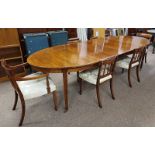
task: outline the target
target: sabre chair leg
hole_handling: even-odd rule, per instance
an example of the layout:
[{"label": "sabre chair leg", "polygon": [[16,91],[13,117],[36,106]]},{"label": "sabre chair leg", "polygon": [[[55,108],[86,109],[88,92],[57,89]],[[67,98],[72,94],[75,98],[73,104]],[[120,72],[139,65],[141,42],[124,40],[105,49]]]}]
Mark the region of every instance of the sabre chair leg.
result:
[{"label": "sabre chair leg", "polygon": [[114,99],[115,101],[115,98],[113,88],[113,78],[111,78],[110,81],[110,88],[113,101]]},{"label": "sabre chair leg", "polygon": [[145,53],[145,63],[147,63],[147,53]]},{"label": "sabre chair leg", "polygon": [[12,109],[13,110],[15,110],[17,105],[18,99],[18,95],[16,91],[15,92],[15,98],[14,105]]},{"label": "sabre chair leg", "polygon": [[53,91],[53,96],[54,108],[56,111],[58,110],[57,105],[57,92],[55,91]]},{"label": "sabre chair leg", "polygon": [[140,82],[139,69],[139,64],[136,68],[137,80],[139,82]]},{"label": "sabre chair leg", "polygon": [[25,115],[25,101],[23,97],[24,96],[20,94],[19,96],[21,101],[22,111],[20,120],[19,125],[20,126],[22,126]]},{"label": "sabre chair leg", "polygon": [[129,87],[133,88],[132,87],[130,74],[131,74],[131,69],[129,67],[128,72],[128,79]]},{"label": "sabre chair leg", "polygon": [[142,69],[144,61],[145,55],[146,54],[143,54],[141,60],[140,65],[140,69]]},{"label": "sabre chair leg", "polygon": [[96,90],[98,102],[98,105],[101,109],[102,107],[102,105],[100,99],[99,87],[98,83],[96,86]]}]

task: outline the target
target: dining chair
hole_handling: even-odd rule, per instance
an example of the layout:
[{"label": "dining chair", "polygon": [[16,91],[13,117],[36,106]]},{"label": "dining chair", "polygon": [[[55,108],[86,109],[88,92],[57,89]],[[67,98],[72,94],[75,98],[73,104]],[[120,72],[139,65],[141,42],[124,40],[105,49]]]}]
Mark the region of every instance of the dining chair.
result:
[{"label": "dining chair", "polygon": [[124,69],[128,70],[128,82],[130,87],[132,87],[131,80],[131,76],[130,78],[131,74],[131,68],[137,67],[136,68],[137,81],[140,82],[139,72],[141,61],[142,56],[145,49],[144,48],[140,48],[140,49],[133,50],[133,53],[131,57],[127,56],[123,58],[123,59],[116,62],[116,67],[119,67],[123,69],[124,72]]},{"label": "dining chair", "polygon": [[113,73],[115,65],[116,57],[112,57],[112,58],[105,60],[101,62],[100,61],[98,65],[97,66],[97,67],[86,70],[79,72],[78,76],[79,80],[78,80],[80,88],[80,91],[79,92],[81,96],[82,92],[82,82],[83,80],[87,82],[96,86],[96,90],[98,102],[98,105],[101,109],[102,107],[102,106],[100,98],[99,88],[100,84],[105,82],[106,81],[110,80],[110,87],[112,98],[113,99],[115,99],[113,88]]},{"label": "dining chair", "polygon": [[56,87],[51,78],[48,74],[44,74],[40,72],[38,72],[22,77],[17,77],[16,75],[16,71],[26,65],[29,65],[26,63],[20,64],[15,66],[11,66],[6,63],[6,60],[2,60],[1,63],[12,85],[14,89],[15,94],[15,98],[14,105],[12,110],[15,110],[17,105],[18,100],[18,96],[19,97],[21,101],[21,105],[22,109],[21,115],[19,123],[19,126],[22,126],[25,115],[25,100],[26,100],[39,97],[48,94],[53,93],[54,107],[56,111],[57,109],[57,96]]},{"label": "dining chair", "polygon": [[150,44],[146,47],[142,57],[140,68],[141,69],[142,69],[144,61],[144,59],[146,64],[147,62],[147,55],[149,46],[153,43],[153,37],[154,39],[153,35],[146,33],[137,33],[136,36],[143,37],[149,40],[150,42]]}]

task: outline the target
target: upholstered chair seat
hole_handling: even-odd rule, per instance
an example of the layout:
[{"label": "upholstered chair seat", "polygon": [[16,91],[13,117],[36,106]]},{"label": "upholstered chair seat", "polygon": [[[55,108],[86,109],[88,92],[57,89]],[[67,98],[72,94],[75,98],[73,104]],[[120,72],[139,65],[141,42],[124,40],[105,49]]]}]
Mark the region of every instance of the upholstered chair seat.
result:
[{"label": "upholstered chair seat", "polygon": [[[129,69],[129,65],[131,61],[131,57],[129,54],[130,57],[126,57],[125,59],[121,60],[120,59],[117,63],[116,61],[116,66],[121,68],[128,69]],[[139,65],[139,62],[136,62],[132,64],[131,67],[134,67]]]},{"label": "upholstered chair seat", "polygon": [[[42,96],[47,94],[46,77],[45,77],[38,79],[34,80],[22,81],[17,81],[18,85],[20,89],[23,94],[25,100],[38,97]],[[50,92],[52,92],[56,90],[56,87],[51,78],[51,77],[48,78],[49,82]],[[24,77],[33,77],[43,74],[40,72],[38,72],[36,73],[31,74],[27,76]]]},{"label": "upholstered chair seat", "polygon": [[[97,84],[97,80],[99,71],[99,69],[93,69],[95,70],[84,71],[80,73],[79,72],[79,77],[85,81],[86,81],[92,84],[96,85]],[[112,75],[109,75],[103,78],[100,78],[100,83],[102,83],[112,78]],[[105,72],[107,72],[106,70]]]}]

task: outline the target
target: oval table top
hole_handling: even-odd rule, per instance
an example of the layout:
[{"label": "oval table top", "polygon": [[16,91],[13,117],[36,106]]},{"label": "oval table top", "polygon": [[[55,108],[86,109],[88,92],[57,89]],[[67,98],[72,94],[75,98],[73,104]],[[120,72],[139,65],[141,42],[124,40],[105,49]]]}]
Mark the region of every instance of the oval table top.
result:
[{"label": "oval table top", "polygon": [[32,66],[40,70],[44,69],[57,70],[67,69],[71,69],[92,65],[101,61],[109,57],[120,55],[124,54],[133,50],[139,48],[146,46],[149,44],[149,40],[146,39],[141,37],[131,36],[121,36],[117,37],[111,36],[104,39],[105,38],[100,38],[89,40],[90,41],[80,42],[80,41],[67,44],[48,48],[41,50],[33,54],[28,57],[27,62]]}]

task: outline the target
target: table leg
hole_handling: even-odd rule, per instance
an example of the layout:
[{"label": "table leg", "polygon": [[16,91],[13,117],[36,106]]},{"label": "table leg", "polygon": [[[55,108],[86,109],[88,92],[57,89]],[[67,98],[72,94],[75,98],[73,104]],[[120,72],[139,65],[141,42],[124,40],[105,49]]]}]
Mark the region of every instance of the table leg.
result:
[{"label": "table leg", "polygon": [[68,110],[68,76],[67,71],[64,71],[63,74],[63,80],[64,88],[64,92],[65,106],[65,112],[69,111]]}]

